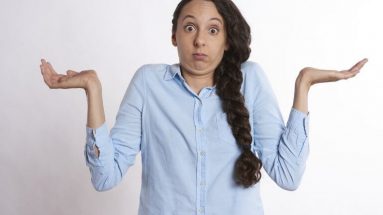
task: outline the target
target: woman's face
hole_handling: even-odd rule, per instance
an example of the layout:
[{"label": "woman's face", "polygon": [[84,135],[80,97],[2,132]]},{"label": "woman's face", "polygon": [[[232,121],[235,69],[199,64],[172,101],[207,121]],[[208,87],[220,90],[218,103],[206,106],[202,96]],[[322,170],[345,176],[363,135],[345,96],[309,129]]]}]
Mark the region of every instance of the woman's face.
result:
[{"label": "woman's face", "polygon": [[224,20],[217,10],[213,2],[202,0],[193,0],[184,6],[177,21],[177,30],[172,36],[172,41],[173,45],[177,46],[180,63],[182,67],[182,71],[190,74],[191,75],[205,77],[203,76],[213,77],[215,69],[221,61],[225,50],[227,50],[226,33],[224,24]]}]

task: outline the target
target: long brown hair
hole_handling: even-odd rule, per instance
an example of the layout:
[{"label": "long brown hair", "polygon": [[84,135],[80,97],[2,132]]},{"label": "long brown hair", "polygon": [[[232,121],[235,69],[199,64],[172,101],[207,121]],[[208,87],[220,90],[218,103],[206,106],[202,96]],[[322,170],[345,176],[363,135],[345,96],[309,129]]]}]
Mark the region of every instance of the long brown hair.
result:
[{"label": "long brown hair", "polygon": [[[214,75],[214,83],[216,83],[216,93],[220,98],[223,111],[226,113],[227,119],[237,143],[242,148],[242,153],[236,161],[234,167],[234,171],[233,176],[236,183],[247,188],[256,183],[260,180],[262,163],[251,150],[252,137],[251,134],[251,129],[249,121],[249,113],[245,105],[244,98],[240,91],[243,80],[241,69],[241,64],[248,59],[251,51],[250,46],[251,39],[250,28],[246,21],[234,3],[230,0],[209,0],[214,3],[219,13],[223,17],[227,34],[227,41],[229,45],[229,49],[225,52],[222,60],[215,70]],[[174,12],[172,22],[172,33],[175,34],[177,27],[177,22],[180,14],[183,7],[192,0],[182,0],[178,5]]]}]

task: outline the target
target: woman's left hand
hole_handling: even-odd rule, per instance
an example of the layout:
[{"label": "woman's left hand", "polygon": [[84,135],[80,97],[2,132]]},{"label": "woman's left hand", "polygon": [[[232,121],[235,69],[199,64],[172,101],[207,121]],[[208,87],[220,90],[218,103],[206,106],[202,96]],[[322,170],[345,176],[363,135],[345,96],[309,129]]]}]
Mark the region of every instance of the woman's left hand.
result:
[{"label": "woman's left hand", "polygon": [[359,73],[361,69],[368,60],[369,59],[365,58],[357,63],[349,69],[347,70],[343,70],[339,71],[335,70],[325,70],[309,67],[302,69],[298,77],[300,83],[301,85],[304,80],[304,84],[308,87],[318,83],[331,82],[335,82],[335,81],[348,79],[353,77]]},{"label": "woman's left hand", "polygon": [[296,80],[295,85],[295,89],[293,107],[296,109],[305,113],[308,113],[308,93],[311,86],[318,83],[331,82],[348,79],[353,77],[358,74],[361,69],[368,60],[367,59],[363,59],[347,70],[338,71],[336,70],[326,70],[318,69],[310,67],[307,67],[301,70]]}]

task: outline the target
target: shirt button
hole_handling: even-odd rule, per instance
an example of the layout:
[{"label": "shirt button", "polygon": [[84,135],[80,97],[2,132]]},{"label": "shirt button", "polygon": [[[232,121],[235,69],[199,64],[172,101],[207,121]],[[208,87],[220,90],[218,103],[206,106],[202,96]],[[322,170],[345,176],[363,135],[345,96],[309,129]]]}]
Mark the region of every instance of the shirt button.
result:
[{"label": "shirt button", "polygon": [[204,182],[200,182],[200,186],[204,186],[206,184]]},{"label": "shirt button", "polygon": [[200,152],[201,156],[205,156],[205,151],[202,151]]},{"label": "shirt button", "polygon": [[204,209],[203,207],[200,207],[199,212],[202,213],[203,213]]}]

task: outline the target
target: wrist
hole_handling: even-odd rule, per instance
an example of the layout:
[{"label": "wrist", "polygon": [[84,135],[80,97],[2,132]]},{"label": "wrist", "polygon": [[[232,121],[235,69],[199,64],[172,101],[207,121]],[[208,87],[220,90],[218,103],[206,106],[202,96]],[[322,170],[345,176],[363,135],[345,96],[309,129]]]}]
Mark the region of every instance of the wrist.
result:
[{"label": "wrist", "polygon": [[295,83],[295,89],[301,91],[306,91],[308,92],[312,84],[309,78],[308,77],[307,72],[306,74],[304,70],[302,70],[297,77]]},{"label": "wrist", "polygon": [[86,82],[84,90],[85,90],[87,95],[90,93],[97,92],[101,92],[102,90],[101,82],[99,80],[96,73],[93,73],[86,81]]}]

